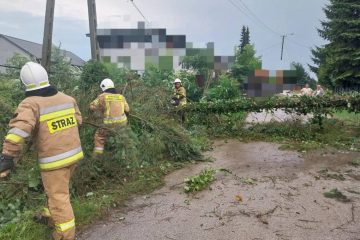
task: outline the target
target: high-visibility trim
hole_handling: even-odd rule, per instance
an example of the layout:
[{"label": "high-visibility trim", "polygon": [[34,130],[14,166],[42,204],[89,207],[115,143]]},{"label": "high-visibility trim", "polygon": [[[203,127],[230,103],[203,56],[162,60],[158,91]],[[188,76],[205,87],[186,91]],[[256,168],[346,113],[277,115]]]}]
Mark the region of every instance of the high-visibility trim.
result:
[{"label": "high-visibility trim", "polygon": [[8,134],[14,134],[19,136],[23,138],[26,138],[30,136],[30,134],[18,128],[13,128],[9,130]]},{"label": "high-visibility trim", "polygon": [[29,90],[33,89],[37,87],[36,84],[28,84],[27,86],[26,84],[26,89]]},{"label": "high-visibility trim", "polygon": [[109,95],[106,95],[105,98],[106,101],[122,101],[123,99],[123,97],[117,94],[113,94]]},{"label": "high-visibility trim", "polygon": [[103,122],[105,123],[103,124],[114,124],[118,123],[116,124],[122,123],[128,120],[127,119],[127,118],[125,114],[124,114],[120,117],[111,117],[105,118]]},{"label": "high-visibility trim", "polygon": [[76,148],[61,154],[49,157],[41,158],[40,157],[39,162],[43,164],[48,163],[54,162],[56,161],[65,159],[82,152],[82,148],[81,147],[77,147],[79,148]]},{"label": "high-visibility trim", "polygon": [[22,143],[24,142],[24,138],[15,134],[9,134],[5,137],[5,141],[6,140],[16,143]]},{"label": "high-visibility trim", "polygon": [[49,120],[60,117],[68,115],[75,114],[75,108],[70,108],[68,109],[62,110],[46,114],[40,116],[40,122],[46,121]]},{"label": "high-visibility trim", "polygon": [[121,95],[117,94],[109,94],[111,95],[106,95],[105,98],[106,109],[105,114],[105,118],[109,118],[110,114],[110,103],[113,102],[119,102],[121,105],[122,109],[124,109],[124,102],[123,98],[124,99]]},{"label": "high-visibility trim", "polygon": [[82,159],[84,156],[83,152],[81,152],[77,154],[68,158],[64,159],[54,162],[42,164],[40,164],[40,168],[43,170],[49,170],[64,166],[69,165],[78,161]]},{"label": "high-visibility trim", "polygon": [[55,224],[55,226],[56,230],[61,232],[65,232],[70,229],[74,227],[75,227],[75,219],[73,219],[69,221],[64,223],[59,224]]},{"label": "high-visibility trim", "polygon": [[74,103],[66,103],[64,104],[58,105],[44,108],[40,109],[40,115],[44,115],[49,113],[56,112],[62,110],[68,109],[70,108],[74,108]]},{"label": "high-visibility trim", "polygon": [[[28,84],[27,86],[26,84],[26,89],[29,90],[33,89],[39,86],[35,85],[37,84]],[[43,81],[39,83],[40,88],[41,87],[44,86],[49,85],[49,82],[47,81]]]},{"label": "high-visibility trim", "polygon": [[104,152],[104,148],[103,150],[95,149],[94,148],[94,153],[97,154],[103,154]]},{"label": "high-visibility trim", "polygon": [[41,216],[47,217],[51,217],[51,214],[48,208],[44,207],[41,214],[43,215]]},{"label": "high-visibility trim", "polygon": [[72,114],[70,115],[64,116],[47,121],[48,128],[50,133],[52,134],[56,132],[62,131],[76,126],[78,125],[77,122],[76,118],[74,114]]},{"label": "high-visibility trim", "polygon": [[104,148],[102,147],[95,147],[93,152],[96,154],[103,154],[104,150]]},{"label": "high-visibility trim", "polygon": [[110,115],[110,101],[105,101],[106,107],[105,117],[108,118]]}]

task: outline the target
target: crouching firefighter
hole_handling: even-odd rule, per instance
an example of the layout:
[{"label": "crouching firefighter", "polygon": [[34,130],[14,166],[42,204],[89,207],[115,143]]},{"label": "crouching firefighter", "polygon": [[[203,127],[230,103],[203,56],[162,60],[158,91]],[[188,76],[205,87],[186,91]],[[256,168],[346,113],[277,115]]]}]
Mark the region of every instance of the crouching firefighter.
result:
[{"label": "crouching firefighter", "polygon": [[69,187],[69,182],[75,168],[77,162],[83,158],[83,154],[79,137],[78,126],[82,123],[82,118],[76,102],[73,98],[57,91],[54,87],[50,86],[46,70],[39,64],[32,62],[28,62],[21,68],[20,77],[22,82],[26,88],[26,98],[19,104],[14,115],[9,124],[10,129],[4,140],[2,153],[0,160],[0,172],[4,178],[14,167],[14,159],[18,157],[21,153],[24,140],[32,136],[38,155],[38,160],[41,172],[42,181],[47,197],[47,206],[44,210],[44,216],[51,218],[55,228],[52,235],[54,240],[71,240],[75,239],[75,220],[72,207],[70,202]]},{"label": "crouching firefighter", "polygon": [[[102,88],[103,93],[98,96],[90,105],[90,109],[91,111],[99,113],[104,125],[108,128],[114,128],[119,127],[126,126],[128,121],[127,117],[129,113],[129,106],[124,96],[118,93],[111,79],[104,79],[100,85],[101,90]],[[94,138],[94,143],[95,147],[94,150],[94,154],[103,154],[106,141],[110,133],[105,129],[98,128],[96,132]]]}]

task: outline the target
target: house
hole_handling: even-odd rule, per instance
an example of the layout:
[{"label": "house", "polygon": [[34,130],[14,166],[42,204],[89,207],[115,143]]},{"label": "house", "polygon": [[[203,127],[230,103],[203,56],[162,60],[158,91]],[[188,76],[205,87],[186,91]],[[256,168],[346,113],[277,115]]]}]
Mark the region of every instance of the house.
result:
[{"label": "house", "polygon": [[[30,59],[33,59],[40,63],[42,56],[42,44],[40,44],[21,39],[1,34],[0,35],[0,65],[6,65],[7,60],[12,57],[16,52],[27,57]],[[66,58],[70,60],[71,65],[81,67],[85,64],[85,61],[78,56],[71,52],[65,50],[61,50]],[[0,66],[0,72],[5,72],[5,67]]]},{"label": "house", "polygon": [[119,68],[123,67],[141,72],[145,70],[146,66],[150,65],[154,65],[164,70],[178,70],[182,69],[182,61],[185,56],[190,56],[199,55],[205,57],[206,61],[213,67],[215,71],[228,71],[231,67],[234,61],[234,57],[228,56],[214,56],[214,43],[208,43],[205,48],[194,48],[192,43],[186,41],[186,35],[168,35],[166,28],[145,28],[145,22],[138,22],[138,28],[132,29],[97,29],[97,38],[99,45],[101,61],[115,63]]}]

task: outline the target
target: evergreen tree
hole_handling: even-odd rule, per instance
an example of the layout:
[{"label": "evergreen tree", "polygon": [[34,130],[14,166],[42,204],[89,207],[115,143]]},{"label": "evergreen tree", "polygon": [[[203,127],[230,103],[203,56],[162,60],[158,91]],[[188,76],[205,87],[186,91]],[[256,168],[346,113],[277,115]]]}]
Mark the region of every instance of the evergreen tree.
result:
[{"label": "evergreen tree", "polygon": [[239,49],[240,47],[241,52],[243,52],[244,48],[247,44],[250,44],[250,35],[249,28],[244,26],[243,26],[241,34],[240,44]]},{"label": "evergreen tree", "polygon": [[311,88],[315,89],[316,87],[316,81],[310,77],[310,76],[301,63],[297,62],[292,62],[291,64],[294,68],[296,73],[297,83],[298,84],[302,86],[306,85],[304,84],[309,84]]},{"label": "evergreen tree", "polygon": [[321,22],[322,28],[318,30],[321,37],[328,41],[329,43],[319,48],[313,49],[313,60],[316,66],[311,66],[311,70],[315,72],[322,84],[332,87],[339,87],[350,88],[360,86],[360,4],[359,0],[330,0],[330,4],[325,7],[324,10],[327,20]]},{"label": "evergreen tree", "polygon": [[246,45],[249,44],[250,44],[250,34],[249,27],[247,27],[246,30]]}]

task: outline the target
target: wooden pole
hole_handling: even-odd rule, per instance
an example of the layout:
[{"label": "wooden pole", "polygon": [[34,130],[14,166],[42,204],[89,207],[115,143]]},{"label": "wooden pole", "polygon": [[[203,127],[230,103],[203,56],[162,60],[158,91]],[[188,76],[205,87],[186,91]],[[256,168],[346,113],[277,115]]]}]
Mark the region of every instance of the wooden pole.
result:
[{"label": "wooden pole", "polygon": [[50,70],[51,59],[52,41],[53,26],[54,16],[55,0],[47,0],[46,9],[45,19],[44,30],[43,38],[42,53],[41,65],[49,72]]},{"label": "wooden pole", "polygon": [[97,22],[96,5],[95,0],[88,0],[88,6],[89,24],[90,34],[91,52],[92,60],[98,61],[100,60],[98,44],[97,39],[97,35],[96,31],[97,27]]}]

